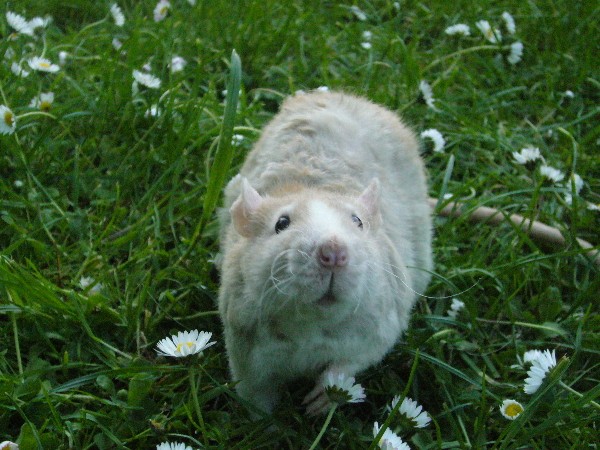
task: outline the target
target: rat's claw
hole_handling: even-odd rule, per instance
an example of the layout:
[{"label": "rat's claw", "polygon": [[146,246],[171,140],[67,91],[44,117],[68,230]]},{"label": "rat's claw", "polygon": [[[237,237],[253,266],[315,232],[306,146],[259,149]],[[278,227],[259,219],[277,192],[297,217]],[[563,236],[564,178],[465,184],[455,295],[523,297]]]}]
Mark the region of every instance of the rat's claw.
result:
[{"label": "rat's claw", "polygon": [[307,407],[306,411],[309,416],[314,416],[326,413],[331,407],[331,402],[324,391],[314,399]]},{"label": "rat's claw", "polygon": [[302,405],[306,405],[312,402],[318,397],[322,394],[324,393],[324,388],[322,384],[321,383],[317,383],[311,392],[308,393],[303,400]]}]

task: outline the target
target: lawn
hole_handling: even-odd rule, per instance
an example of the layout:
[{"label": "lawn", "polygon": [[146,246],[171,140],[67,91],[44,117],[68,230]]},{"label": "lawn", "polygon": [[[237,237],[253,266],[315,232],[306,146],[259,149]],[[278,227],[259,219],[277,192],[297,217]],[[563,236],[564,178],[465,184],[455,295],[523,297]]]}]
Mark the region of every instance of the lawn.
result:
[{"label": "lawn", "polygon": [[[191,448],[378,449],[373,430],[375,422],[396,433],[411,448],[596,449],[600,422],[600,272],[598,255],[581,248],[579,237],[598,249],[600,224],[600,58],[599,7],[590,1],[545,0],[517,1],[360,1],[356,2],[172,0],[168,6],[152,0],[110,2],[78,0],[14,0],[0,6],[0,441],[14,441],[22,449],[138,449],[179,442]],[[435,224],[433,281],[416,305],[409,330],[383,362],[356,377],[367,395],[364,402],[339,405],[327,416],[307,417],[300,402],[312,386],[305,379],[290,387],[276,413],[253,422],[231,383],[216,302],[220,277],[214,264],[219,248],[216,215],[220,193],[285,97],[316,88],[346,91],[366,97],[397,112],[420,135],[433,199],[438,199]],[[561,230],[565,244],[549,244],[506,220],[497,225],[469,220],[469,213],[483,205],[539,221]],[[176,359],[156,353],[158,341],[193,328],[211,333],[214,344],[199,354]],[[414,399],[432,419],[424,428],[390,405],[394,397]],[[445,217],[437,212],[452,200],[464,204],[461,216]],[[500,408],[505,400],[514,400],[507,419]],[[518,158],[528,153],[536,159],[523,165]],[[537,376],[537,389],[526,387]]]}]

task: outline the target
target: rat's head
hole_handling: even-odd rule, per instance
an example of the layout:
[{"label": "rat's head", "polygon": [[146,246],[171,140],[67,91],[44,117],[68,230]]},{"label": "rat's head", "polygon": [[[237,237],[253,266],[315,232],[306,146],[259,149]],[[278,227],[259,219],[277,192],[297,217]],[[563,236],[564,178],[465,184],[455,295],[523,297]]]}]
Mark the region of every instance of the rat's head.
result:
[{"label": "rat's head", "polygon": [[262,196],[243,178],[241,193],[231,208],[232,222],[236,231],[242,238],[238,243],[243,246],[241,265],[247,300],[254,295],[260,309],[268,315],[304,314],[308,311],[317,311],[320,315],[329,310],[339,313],[343,309],[355,309],[364,298],[374,279],[370,274],[373,264],[379,256],[377,238],[381,219],[379,211],[379,183],[375,180],[359,195],[349,196],[305,188],[283,190],[272,196]]}]

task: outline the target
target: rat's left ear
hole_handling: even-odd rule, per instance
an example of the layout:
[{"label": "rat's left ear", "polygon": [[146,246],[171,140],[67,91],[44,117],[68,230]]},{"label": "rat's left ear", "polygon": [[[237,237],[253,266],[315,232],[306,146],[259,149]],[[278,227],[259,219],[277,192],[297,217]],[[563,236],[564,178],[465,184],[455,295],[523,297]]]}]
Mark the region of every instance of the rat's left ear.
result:
[{"label": "rat's left ear", "polygon": [[246,178],[242,178],[241,194],[239,196],[233,204],[230,209],[233,224],[237,232],[241,235],[246,237],[250,237],[252,233],[251,225],[254,215],[264,201],[263,197],[252,187]]},{"label": "rat's left ear", "polygon": [[358,199],[360,203],[366,211],[371,221],[378,221],[379,217],[380,184],[378,178],[373,178],[370,183],[368,187],[361,193]]}]

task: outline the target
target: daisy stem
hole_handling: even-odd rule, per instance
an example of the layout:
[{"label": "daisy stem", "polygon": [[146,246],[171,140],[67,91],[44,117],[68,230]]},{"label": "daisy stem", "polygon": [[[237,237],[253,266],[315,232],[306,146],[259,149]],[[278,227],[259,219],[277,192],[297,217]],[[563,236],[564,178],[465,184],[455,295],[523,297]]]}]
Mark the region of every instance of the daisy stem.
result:
[{"label": "daisy stem", "polygon": [[[19,373],[22,377],[23,373],[23,369],[20,348],[19,341],[18,330],[15,313],[11,313],[11,320],[13,328],[14,339],[15,343],[15,350],[16,354]],[[10,294],[9,295],[10,298]]]},{"label": "daisy stem", "polygon": [[56,116],[53,115],[46,112],[40,111],[32,111],[34,112],[25,113],[16,117],[18,119],[22,119],[22,118],[31,116],[40,115],[44,116],[57,120]]},{"label": "daisy stem", "polygon": [[309,449],[310,450],[314,450],[320,441],[325,432],[329,425],[333,415],[337,407],[337,403],[334,403],[330,409],[326,419],[319,433]]},{"label": "daisy stem", "polygon": [[428,71],[445,60],[460,56],[464,54],[475,52],[482,50],[498,50],[499,47],[496,45],[482,45],[480,46],[472,47],[460,50],[449,54],[442,57],[438,58],[432,62],[424,69],[424,73]]},{"label": "daisy stem", "polygon": [[[566,384],[562,381],[559,381],[559,385],[569,392],[575,395],[580,398],[584,397],[584,395],[578,392]],[[596,402],[590,400],[589,403],[596,408],[600,410],[600,405]]]},{"label": "daisy stem", "polygon": [[191,365],[189,375],[192,398],[194,406],[199,422],[202,434],[203,440],[206,447],[208,444],[206,429],[198,399],[196,381],[196,374],[195,369],[193,365]]}]

